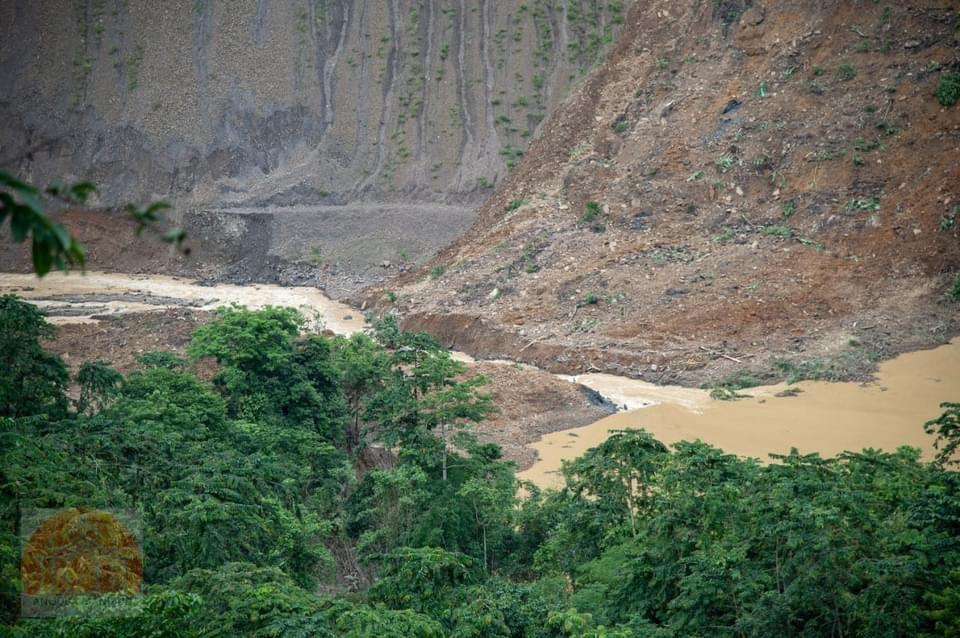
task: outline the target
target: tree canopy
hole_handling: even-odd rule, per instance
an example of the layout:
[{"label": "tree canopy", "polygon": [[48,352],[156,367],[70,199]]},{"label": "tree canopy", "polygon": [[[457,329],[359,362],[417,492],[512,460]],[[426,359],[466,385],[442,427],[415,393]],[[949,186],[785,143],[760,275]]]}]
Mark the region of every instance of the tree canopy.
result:
[{"label": "tree canopy", "polygon": [[[403,333],[391,318],[376,322],[370,332],[346,338],[310,334],[294,309],[226,307],[193,334],[185,359],[174,353],[145,353],[139,370],[123,376],[103,361],[85,362],[72,377],[63,361],[42,349],[53,330],[39,310],[14,296],[0,297],[0,591],[0,621],[13,636],[314,636],[527,637],[957,636],[960,611],[960,476],[949,469],[956,446],[956,404],[943,404],[944,414],[924,427],[941,437],[938,459],[927,464],[915,450],[849,452],[827,459],[794,451],[763,466],[697,441],[666,446],[641,429],[618,432],[563,468],[564,487],[544,493],[529,484],[521,501],[514,467],[471,429],[494,409],[483,383],[427,335]],[[118,593],[72,599],[74,615],[43,619],[18,618],[21,514],[70,506],[133,512],[141,522],[144,589],[138,597]],[[363,451],[380,445],[392,462],[376,469],[363,463]],[[201,378],[191,361],[212,359],[216,371]]]}]

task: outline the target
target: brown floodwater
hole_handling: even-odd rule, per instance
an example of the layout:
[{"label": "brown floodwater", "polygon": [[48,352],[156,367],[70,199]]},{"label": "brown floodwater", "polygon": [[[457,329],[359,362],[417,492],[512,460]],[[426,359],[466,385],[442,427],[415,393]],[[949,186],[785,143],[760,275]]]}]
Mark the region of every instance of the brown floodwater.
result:
[{"label": "brown floodwater", "polygon": [[873,448],[891,451],[904,444],[921,449],[925,459],[933,456],[933,437],[923,433],[923,423],[943,413],[938,404],[945,401],[960,401],[960,338],[938,348],[905,354],[880,365],[875,383],[852,383],[802,382],[793,386],[803,391],[795,397],[775,397],[786,385],[769,386],[741,391],[753,396],[735,401],[712,400],[706,391],[655,386],[609,375],[583,375],[575,378],[619,403],[638,408],[608,416],[588,426],[549,434],[532,445],[540,460],[519,476],[542,487],[558,487],[562,482],[559,472],[563,460],[574,459],[606,439],[613,430],[643,428],[668,445],[683,440],[701,440],[738,455],[768,460],[768,453],[786,453],[794,446],[801,452],[832,456],[844,451]]},{"label": "brown floodwater", "polygon": [[[584,427],[549,434],[532,445],[540,460],[519,476],[543,487],[557,487],[561,482],[559,471],[563,460],[572,460],[603,441],[612,430],[644,427],[667,445],[682,440],[700,439],[732,453],[766,460],[769,453],[789,452],[792,447],[826,456],[867,447],[891,450],[904,444],[920,448],[928,459],[933,453],[932,438],[923,432],[923,422],[940,415],[939,403],[960,400],[960,337],[948,345],[903,355],[880,365],[876,381],[868,384],[850,383],[802,382],[793,386],[803,391],[796,397],[775,397],[786,385],[761,387],[743,391],[752,397],[734,401],[714,401],[706,391],[672,386],[659,386],[632,379],[602,374],[587,374],[564,378],[589,386],[626,410]],[[209,310],[221,305],[239,303],[255,309],[266,305],[298,307],[336,333],[347,334],[364,329],[362,314],[328,298],[318,288],[263,285],[202,285],[188,279],[168,276],[89,272],[85,275],[53,273],[41,280],[32,275],[0,273],[0,294],[13,292],[55,312],[50,321],[58,323],[89,322],[99,316],[186,306]],[[453,353],[461,360],[473,361],[468,355]],[[56,308],[70,311],[56,317]]]},{"label": "brown floodwater", "polygon": [[[264,284],[235,285],[231,284],[204,285],[188,278],[158,275],[137,275],[91,271],[86,273],[51,273],[40,279],[32,274],[0,273],[0,294],[14,293],[42,308],[53,311],[49,319],[52,324],[96,322],[95,317],[138,312],[146,312],[186,306],[199,310],[212,310],[219,306],[238,304],[254,309],[266,306],[287,306],[300,309],[309,321],[318,320],[325,327],[339,334],[350,334],[363,329],[365,323],[363,314],[325,296],[319,289],[311,287],[292,287]],[[58,317],[55,309],[68,307],[74,312]]]}]

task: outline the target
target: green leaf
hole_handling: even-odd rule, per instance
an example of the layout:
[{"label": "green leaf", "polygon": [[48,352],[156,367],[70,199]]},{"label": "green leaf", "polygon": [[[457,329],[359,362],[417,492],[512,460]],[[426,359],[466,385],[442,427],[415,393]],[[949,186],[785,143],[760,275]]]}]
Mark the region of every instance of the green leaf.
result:
[{"label": "green leaf", "polygon": [[25,240],[30,231],[32,222],[33,215],[28,211],[20,207],[13,209],[13,215],[11,221],[11,231],[14,242],[19,243]]},{"label": "green leaf", "polygon": [[180,228],[171,228],[164,232],[163,236],[163,240],[168,243],[174,243],[178,245],[184,241],[186,237],[186,231]]},{"label": "green leaf", "polygon": [[41,277],[45,275],[50,271],[53,260],[53,254],[44,237],[34,234],[32,255],[33,263],[33,267],[36,274]]},{"label": "green leaf", "polygon": [[49,228],[58,241],[62,250],[69,250],[74,240],[66,229],[62,225],[51,222],[49,224]]},{"label": "green leaf", "polygon": [[70,196],[76,201],[81,204],[86,202],[90,195],[96,193],[97,189],[96,185],[89,181],[81,181],[70,186],[69,191]]},{"label": "green leaf", "polygon": [[38,194],[38,190],[31,185],[16,178],[4,171],[0,170],[0,184],[4,185],[20,193],[27,193]]}]

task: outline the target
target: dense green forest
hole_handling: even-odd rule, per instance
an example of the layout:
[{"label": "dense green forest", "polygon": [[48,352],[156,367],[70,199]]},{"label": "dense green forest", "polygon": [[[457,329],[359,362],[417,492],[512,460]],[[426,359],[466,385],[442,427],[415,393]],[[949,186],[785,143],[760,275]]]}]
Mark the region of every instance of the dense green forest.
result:
[{"label": "dense green forest", "polygon": [[[63,361],[41,347],[54,330],[37,308],[13,296],[0,296],[0,586],[4,592],[0,632],[16,636],[451,636],[466,637],[960,636],[960,476],[948,468],[958,437],[959,403],[926,427],[940,436],[941,453],[934,463],[922,462],[918,450],[849,452],[831,460],[795,452],[767,465],[727,454],[702,442],[683,442],[669,449],[641,429],[620,432],[564,468],[565,488],[545,493],[528,484],[521,500],[513,466],[502,459],[498,446],[478,441],[469,428],[494,410],[481,377],[471,377],[431,336],[401,332],[392,318],[375,322],[369,334],[333,338],[310,330],[301,315],[290,309],[221,308],[215,320],[195,330],[185,358],[164,351],[143,354],[140,369],[124,377],[104,362],[86,362],[72,377]],[[107,595],[77,601],[78,614],[49,619],[18,619],[21,513],[38,508],[98,508],[136,512],[142,522],[144,586],[142,596]],[[391,458],[386,464],[370,462],[373,448]]]}]

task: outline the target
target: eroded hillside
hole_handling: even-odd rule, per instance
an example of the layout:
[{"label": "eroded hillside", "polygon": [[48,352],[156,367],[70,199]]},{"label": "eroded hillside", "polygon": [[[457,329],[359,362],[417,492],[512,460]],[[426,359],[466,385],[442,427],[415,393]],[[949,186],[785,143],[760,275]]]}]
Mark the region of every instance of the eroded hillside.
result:
[{"label": "eroded hillside", "polygon": [[948,294],[960,270],[960,106],[943,106],[935,95],[942,77],[960,70],[960,12],[955,2],[705,2],[686,0],[635,3],[610,59],[560,107],[502,189],[485,204],[473,229],[426,267],[368,295],[367,301],[403,313],[408,326],[428,329],[455,346],[480,355],[515,357],[557,371],[604,370],[659,381],[697,382],[749,371],[762,373],[780,358],[779,369],[828,378],[860,376],[879,358],[904,349],[938,343],[959,331],[957,304]]},{"label": "eroded hillside", "polygon": [[68,3],[45,0],[0,2],[0,19],[8,36],[0,45],[4,95],[0,100],[0,166],[40,182],[69,176],[97,181],[104,205],[162,195],[180,204],[275,206],[372,201],[481,202],[516,162],[547,113],[599,58],[624,21],[624,2],[612,0],[328,0],[151,2],[147,0],[86,0]]}]

